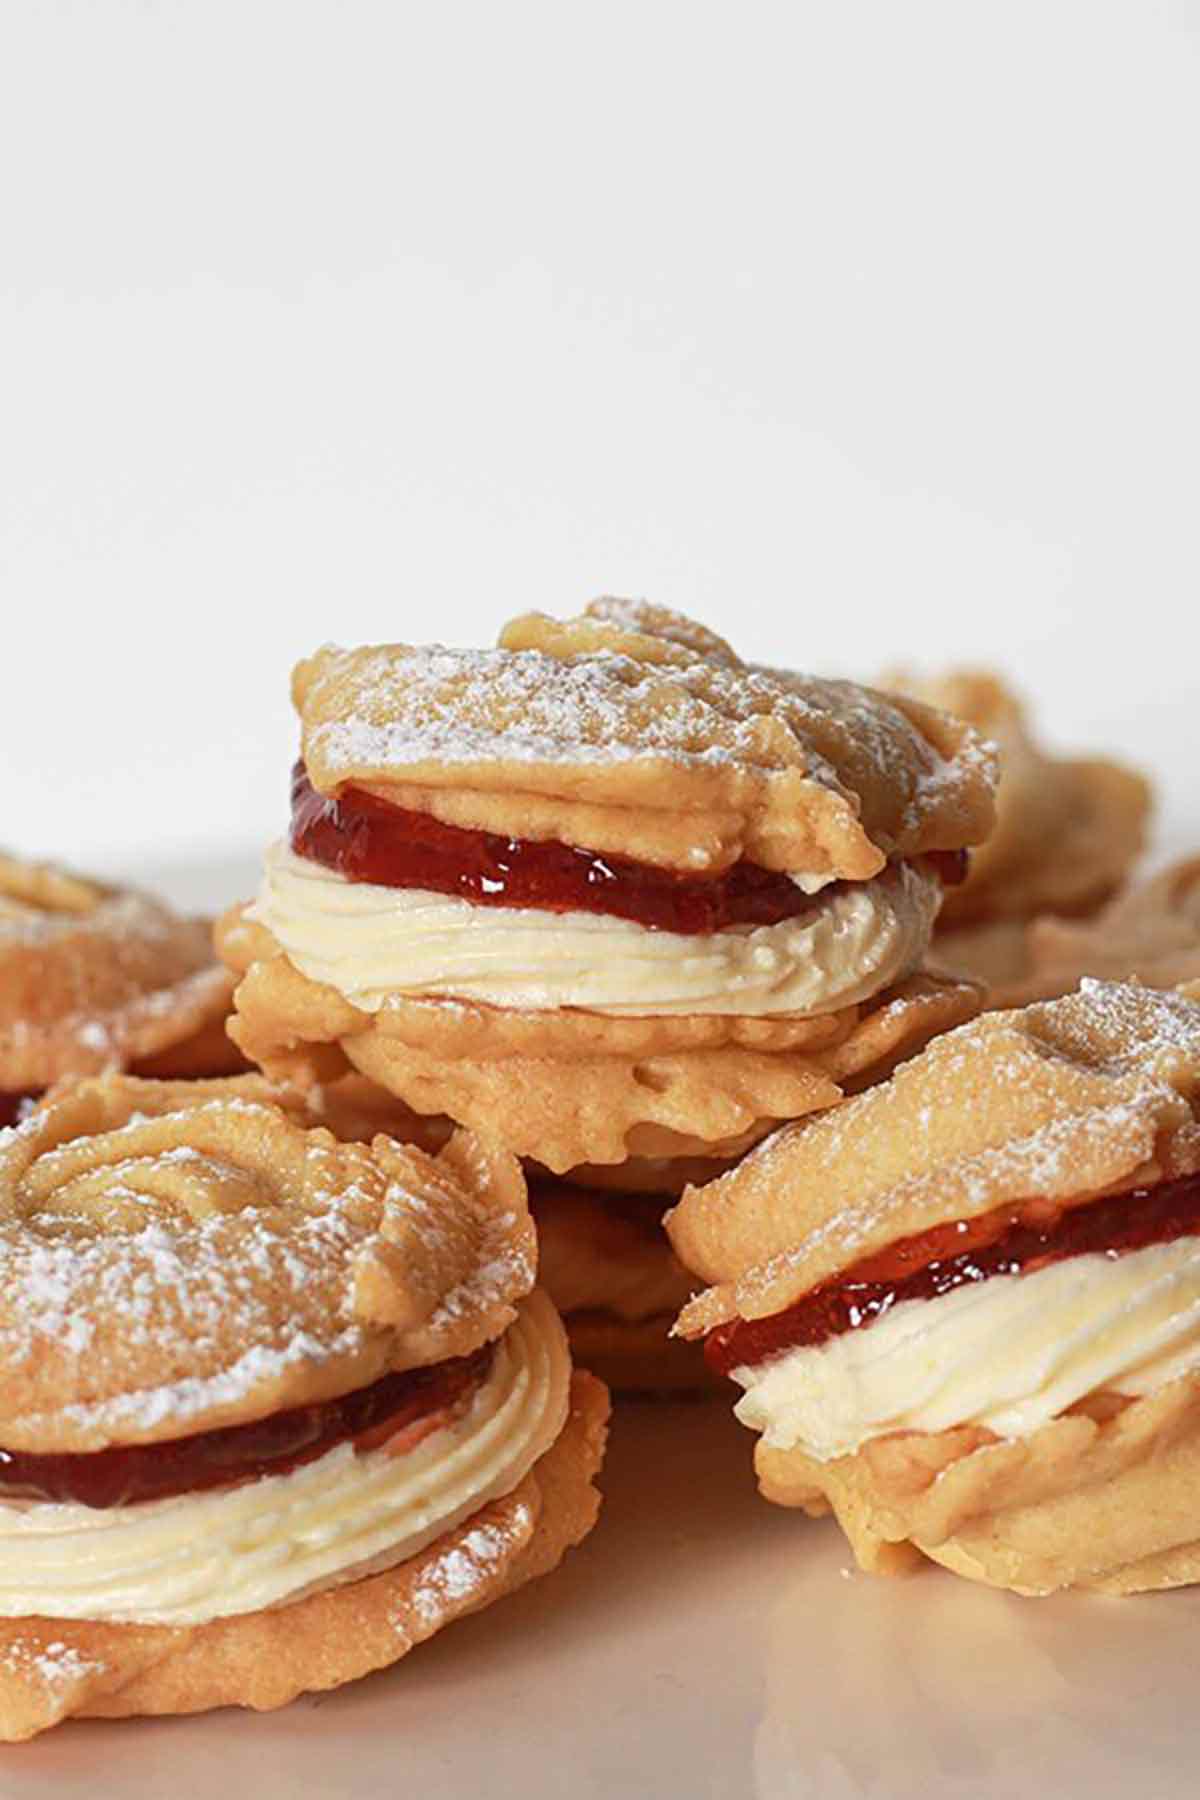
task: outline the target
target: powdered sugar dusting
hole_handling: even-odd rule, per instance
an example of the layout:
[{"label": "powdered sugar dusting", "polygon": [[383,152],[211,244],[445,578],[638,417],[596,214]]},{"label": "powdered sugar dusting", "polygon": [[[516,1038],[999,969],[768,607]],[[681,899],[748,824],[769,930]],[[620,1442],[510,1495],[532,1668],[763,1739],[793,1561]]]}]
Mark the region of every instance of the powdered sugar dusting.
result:
[{"label": "powdered sugar dusting", "polygon": [[728,793],[723,803],[743,807],[767,782],[794,772],[839,796],[880,842],[917,841],[932,826],[935,841],[961,842],[966,812],[984,817],[995,770],[982,740],[949,725],[937,743],[888,699],[858,685],[754,666],[684,648],[690,621],[667,634],[681,647],[676,657],[646,661],[590,639],[583,648],[567,627],[544,621],[546,648],[479,650],[390,646],[350,651],[328,646],[299,672],[297,691],[304,728],[303,753],[319,785],[397,775],[414,766],[434,764],[450,773],[485,764],[564,766],[654,765],[665,760],[680,768],[725,768],[753,781],[753,788]]},{"label": "powdered sugar dusting", "polygon": [[114,1397],[96,1404],[78,1403],[65,1406],[54,1415],[84,1430],[101,1424],[106,1431],[131,1428],[142,1434],[167,1423],[181,1427],[220,1408],[233,1407],[287,1371],[303,1365],[312,1369],[361,1348],[361,1333],[349,1327],[331,1341],[322,1341],[300,1330],[278,1349],[254,1346],[229,1367],[208,1378],[184,1377],[170,1384]]},{"label": "powdered sugar dusting", "polygon": [[[285,1374],[361,1353],[367,1337],[356,1324],[332,1332],[320,1309],[305,1302],[306,1289],[328,1292],[328,1270],[343,1268],[366,1234],[353,1227],[345,1204],[332,1204],[328,1210],[279,1222],[269,1211],[211,1218],[186,1228],[154,1218],[126,1236],[35,1238],[9,1222],[0,1228],[0,1269],[5,1295],[0,1325],[0,1361],[10,1385],[27,1372],[42,1393],[50,1369],[59,1369],[59,1403],[43,1417],[32,1405],[22,1409],[22,1426],[31,1432],[51,1418],[81,1430],[153,1432],[166,1422],[182,1426],[216,1408],[230,1408]],[[162,1368],[162,1380],[115,1394],[89,1392],[87,1352],[136,1367],[147,1357]]]},{"label": "powdered sugar dusting", "polygon": [[489,1311],[508,1302],[514,1293],[523,1293],[533,1286],[536,1275],[536,1256],[525,1240],[517,1235],[519,1221],[514,1213],[506,1212],[495,1216],[491,1232],[496,1249],[472,1270],[467,1280],[443,1296],[431,1321],[433,1328],[443,1327],[450,1321]]},{"label": "powdered sugar dusting", "polygon": [[38,867],[16,864],[0,855],[0,975],[0,1078],[10,1088],[43,1088],[65,1073],[83,1074],[152,1054],[186,1038],[229,1008],[230,976],[214,962],[208,927],[202,920],[182,918],[151,897],[134,890],[87,889],[92,903],[73,907],[5,902],[3,879]]},{"label": "powdered sugar dusting", "polygon": [[853,789],[886,776],[901,799],[901,813],[896,836],[918,835],[925,819],[945,806],[953,814],[956,797],[969,789],[994,792],[999,780],[999,755],[995,745],[959,722],[942,721],[954,750],[950,756],[894,702],[894,697],[846,680],[817,681],[802,673],[763,665],[754,665],[755,673],[782,686],[791,702],[803,705],[809,695],[819,696],[820,706],[811,707],[809,716],[815,726],[819,713],[836,719],[842,741],[839,775]]},{"label": "powdered sugar dusting", "polygon": [[[1155,1120],[1171,1090],[1152,1085],[1153,1090],[1111,1105],[1054,1119],[1026,1137],[951,1162],[938,1171],[939,1179],[961,1213],[1028,1197],[1075,1199],[1078,1188],[1077,1168],[1092,1146],[1102,1146],[1124,1135],[1131,1148],[1141,1142],[1147,1153],[1153,1142]],[[849,1263],[882,1223],[928,1186],[928,1175],[900,1184],[869,1202],[840,1210],[812,1231],[802,1247],[765,1263],[760,1273],[768,1279],[830,1247],[839,1263]]]},{"label": "powdered sugar dusting", "polygon": [[[1200,1004],[1179,994],[1144,989],[1134,984],[1086,979],[1076,994],[1010,1014],[985,1014],[939,1036],[883,1086],[872,1088],[813,1120],[783,1126],[755,1148],[727,1182],[740,1182],[747,1177],[777,1184],[788,1180],[787,1162],[794,1142],[819,1140],[829,1159],[848,1154],[869,1119],[896,1089],[915,1090],[935,1071],[941,1087],[969,1092],[975,1080],[1020,1091],[1036,1076],[1040,1060],[1073,1065],[1114,1083],[1136,1081],[1138,1092],[1130,1103],[1140,1107],[1144,1096],[1160,1104],[1193,1078],[1200,1061]],[[939,1122],[942,1094],[921,1106],[909,1106],[904,1126],[915,1148],[926,1142],[932,1156],[942,1135]],[[1052,1125],[1046,1142],[1055,1141],[1060,1127]],[[1061,1129],[1070,1135],[1069,1121]]]},{"label": "powdered sugar dusting", "polygon": [[133,890],[116,893],[97,888],[91,891],[91,904],[70,909],[52,908],[33,902],[22,902],[0,894],[0,946],[19,944],[43,946],[60,938],[99,928],[117,940],[137,935],[163,940],[175,922],[165,908]]},{"label": "powdered sugar dusting", "polygon": [[[315,725],[305,737],[306,755],[319,755],[328,768],[351,773],[362,767],[393,768],[436,760],[451,767],[498,759],[520,763],[614,763],[663,756],[682,762],[726,763],[740,754],[752,763],[761,760],[755,721],[779,696],[763,678],[742,673],[735,679],[708,663],[665,671],[604,650],[565,663],[538,651],[457,650],[436,646],[408,651],[399,663],[393,653],[327,652],[327,677],[337,678],[353,668],[353,701],[343,716]],[[801,766],[806,760],[798,744],[790,761]],[[828,779],[829,771],[812,768],[813,777]]]},{"label": "powdered sugar dusting", "polygon": [[[17,1448],[90,1450],[113,1441],[139,1442],[226,1423],[308,1400],[313,1394],[376,1378],[391,1367],[465,1353],[512,1316],[513,1304],[533,1287],[532,1230],[519,1208],[492,1203],[484,1187],[396,1151],[338,1139],[325,1128],[306,1129],[256,1095],[206,1094],[202,1083],[195,1100],[146,1118],[141,1111],[94,1135],[72,1136],[79,1108],[93,1116],[78,1087],[0,1139],[0,1438]],[[369,1263],[375,1280],[413,1286],[426,1306],[415,1342],[384,1308],[362,1298],[362,1269]],[[149,1105],[155,1086],[116,1077],[96,1082],[97,1095],[127,1097],[134,1107]],[[410,1247],[398,1266],[396,1244]]]},{"label": "powdered sugar dusting", "polygon": [[1135,983],[1107,981],[1085,976],[1079,986],[1076,1004],[1086,1003],[1086,1016],[1111,1039],[1116,1057],[1121,1054],[1119,1046],[1125,1044],[1123,1060],[1127,1067],[1136,1067],[1148,1057],[1153,1060],[1179,1052],[1193,1059],[1200,1053],[1200,1006],[1196,1001],[1176,992],[1144,989]]},{"label": "powdered sugar dusting", "polygon": [[0,1650],[0,1668],[4,1673],[27,1681],[32,1679],[52,1689],[73,1686],[92,1674],[102,1673],[106,1665],[98,1659],[86,1657],[74,1647],[61,1640],[54,1640],[47,1643],[18,1636],[8,1640]]},{"label": "powdered sugar dusting", "polygon": [[[1079,993],[1017,1012],[988,1014],[941,1036],[884,1082],[819,1116],[783,1127],[710,1187],[685,1194],[670,1226],[686,1262],[691,1241],[696,1265],[724,1286],[696,1303],[684,1328],[738,1311],[755,1318],[780,1309],[855,1260],[932,1226],[979,1216],[999,1206],[1042,1200],[1071,1206],[1097,1194],[1121,1192],[1141,1180],[1183,1174],[1200,1166],[1200,1005],[1182,996],[1113,983],[1088,982]],[[761,1214],[758,1261],[747,1267],[745,1219]]]},{"label": "powdered sugar dusting", "polygon": [[[518,1501],[505,1518],[476,1525],[434,1558],[411,1595],[410,1606],[424,1625],[435,1626],[450,1611],[458,1610],[491,1580],[528,1539],[535,1520],[529,1505]],[[403,1633],[407,1619],[402,1615],[395,1620],[396,1629]]]}]

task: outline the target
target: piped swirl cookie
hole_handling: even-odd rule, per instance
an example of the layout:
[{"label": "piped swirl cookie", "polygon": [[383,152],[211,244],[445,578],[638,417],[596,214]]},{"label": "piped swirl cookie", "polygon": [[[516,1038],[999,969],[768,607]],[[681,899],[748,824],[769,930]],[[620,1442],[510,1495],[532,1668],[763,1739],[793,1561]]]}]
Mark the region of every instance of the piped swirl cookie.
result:
[{"label": "piped swirl cookie", "polygon": [[975,1008],[969,987],[917,974],[947,879],[958,874],[963,846],[985,837],[992,821],[992,760],[976,734],[926,707],[854,686],[751,669],[703,628],[660,609],[610,602],[565,623],[532,614],[507,625],[494,651],[395,646],[323,651],[298,667],[292,688],[302,727],[289,839],[270,850],[259,898],[218,928],[219,949],[240,979],[233,1033],[248,1055],[273,1075],[325,1078],[351,1065],[423,1113],[444,1113],[555,1170],[701,1152],[834,1102],[869,1064],[901,1053]]},{"label": "piped swirl cookie", "polygon": [[991,1005],[1014,1006],[1067,993],[1086,976],[1120,980],[1135,979],[1150,987],[1165,988],[1200,979],[1200,857],[1192,856],[1171,865],[1150,878],[1129,886],[1092,917],[1080,921],[1045,914],[1013,929],[1010,937],[996,943],[991,970],[983,970],[978,953],[971,956],[977,973],[987,973]]},{"label": "piped swirl cookie", "polygon": [[676,1252],[710,1287],[684,1307],[677,1329],[704,1342],[711,1364],[745,1388],[737,1415],[760,1435],[755,1464],[766,1497],[816,1513],[832,1508],[865,1569],[897,1569],[922,1554],[972,1578],[1033,1595],[1073,1586],[1125,1593],[1200,1580],[1200,1005],[1192,994],[1087,981],[1079,993],[1022,1011],[989,1014],[939,1039],[885,1082],[831,1114],[786,1128],[715,1184],[688,1191],[667,1224]]},{"label": "piped swirl cookie", "polygon": [[306,1102],[257,1078],[169,1084],[111,1075],[63,1085],[0,1142],[0,1736],[22,1739],[67,1716],[192,1711],[232,1703],[266,1708],[390,1663],[449,1621],[552,1566],[592,1525],[607,1398],[598,1382],[573,1374],[561,1322],[534,1282],[535,1244],[522,1175],[514,1159],[458,1132],[436,1158],[384,1136],[346,1142],[313,1121]]},{"label": "piped swirl cookie", "polygon": [[204,921],[180,917],[162,902],[135,890],[115,888],[51,865],[0,853],[0,1125],[15,1115],[20,1098],[40,1092],[63,1076],[95,1073],[107,1067],[139,1067],[148,1073],[221,1075],[245,1065],[223,1030],[233,989],[228,973],[214,960],[209,927]]},{"label": "piped swirl cookie", "polygon": [[[1061,758],[1046,751],[1033,735],[1022,701],[992,671],[967,669],[922,679],[897,672],[883,677],[885,688],[945,709],[974,726],[999,748],[1001,770],[995,830],[972,858],[966,879],[948,895],[939,923],[939,954],[948,965],[970,975],[990,973],[1002,935],[986,930],[1004,921],[1023,921],[1042,911],[1078,917],[1094,911],[1117,890],[1143,845],[1152,802],[1150,785],[1138,771],[1102,758]],[[972,953],[979,929],[982,963]]]}]

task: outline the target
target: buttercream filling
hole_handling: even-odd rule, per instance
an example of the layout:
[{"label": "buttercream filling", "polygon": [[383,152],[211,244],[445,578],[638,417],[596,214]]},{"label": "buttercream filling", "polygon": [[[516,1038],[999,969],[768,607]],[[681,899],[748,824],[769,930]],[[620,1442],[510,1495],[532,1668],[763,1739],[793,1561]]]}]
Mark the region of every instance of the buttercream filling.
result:
[{"label": "buttercream filling", "polygon": [[896,863],[868,882],[840,885],[801,916],[768,926],[738,925],[704,935],[683,935],[603,914],[478,906],[456,897],[354,881],[295,854],[281,841],[266,853],[263,884],[248,916],[264,924],[303,975],[331,986],[364,1012],[375,1013],[393,996],[463,999],[522,1011],[574,1008],[619,1015],[717,1014],[814,1016],[864,1000],[909,972],[924,955],[941,897],[938,875],[916,864]]},{"label": "buttercream filling", "polygon": [[775,1449],[799,1448],[822,1462],[852,1453],[874,1438],[897,1432],[935,1433],[971,1423],[1005,1438],[1024,1437],[1099,1389],[1136,1398],[1200,1367],[1200,1236],[1187,1236],[1121,1255],[1082,1254],[1023,1275],[999,1276],[932,1299],[906,1300],[871,1324],[731,1372],[746,1392],[734,1411]]},{"label": "buttercream filling", "polygon": [[360,1453],[348,1442],[285,1474],[156,1501],[97,1510],[81,1505],[12,1500],[0,1501],[0,1616],[41,1616],[185,1626],[262,1610],[386,1569],[417,1554],[489,1502],[511,1492],[558,1437],[567,1417],[570,1362],[561,1323],[546,1296],[535,1289],[498,1345],[489,1373],[463,1413],[399,1454],[384,1446]]}]

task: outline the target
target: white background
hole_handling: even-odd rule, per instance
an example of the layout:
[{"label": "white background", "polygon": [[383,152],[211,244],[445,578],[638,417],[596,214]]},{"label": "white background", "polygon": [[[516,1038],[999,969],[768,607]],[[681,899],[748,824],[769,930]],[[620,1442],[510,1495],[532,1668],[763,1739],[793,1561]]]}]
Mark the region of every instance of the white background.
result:
[{"label": "white background", "polygon": [[278,827],[294,741],[286,694],[290,662],[326,638],[487,640],[502,617],[528,605],[565,613],[600,590],[643,594],[699,614],[757,656],[862,674],[889,660],[996,659],[1021,678],[1057,741],[1112,747],[1163,766],[1168,820],[1195,822],[1190,793],[1200,577],[1200,14],[1194,5],[1048,0],[1008,4],[406,5],[394,0],[4,2],[0,10],[0,577],[4,630],[0,835],[22,850],[113,869],[250,848]]}]

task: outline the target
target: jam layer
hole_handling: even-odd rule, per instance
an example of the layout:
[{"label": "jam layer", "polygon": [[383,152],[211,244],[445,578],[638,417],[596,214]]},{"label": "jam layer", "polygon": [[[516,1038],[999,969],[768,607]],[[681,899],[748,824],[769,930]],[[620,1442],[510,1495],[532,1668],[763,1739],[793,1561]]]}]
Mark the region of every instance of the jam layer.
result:
[{"label": "jam layer", "polygon": [[[742,861],[719,877],[698,878],[555,842],[535,842],[447,825],[426,814],[400,808],[352,786],[331,797],[318,794],[300,762],[292,772],[291,850],[354,881],[398,888],[415,888],[465,899],[475,904],[603,914],[686,935],[709,933],[737,924],[769,925],[810,912],[815,904],[788,876]],[[965,853],[952,852],[929,858],[948,885],[965,874]]]},{"label": "jam layer", "polygon": [[288,1410],[257,1421],[154,1444],[121,1447],[85,1454],[37,1454],[0,1449],[0,1497],[78,1503],[100,1510],[289,1472],[349,1440],[360,1453],[377,1448],[403,1433],[411,1433],[407,1448],[420,1439],[423,1423],[435,1429],[445,1414],[463,1409],[488,1372],[495,1347],[489,1345],[470,1356],[385,1376],[374,1384],[334,1400]]},{"label": "jam layer", "polygon": [[788,1350],[819,1345],[835,1335],[866,1327],[904,1301],[930,1299],[997,1275],[1021,1275],[1069,1257],[1098,1253],[1115,1256],[1200,1233],[1200,1175],[1188,1177],[1062,1209],[1034,1199],[969,1221],[952,1222],[902,1240],[814,1288],[791,1308],[759,1320],[734,1320],[711,1331],[705,1342],[705,1356],[714,1371],[725,1376],[739,1366],[754,1366]]}]

